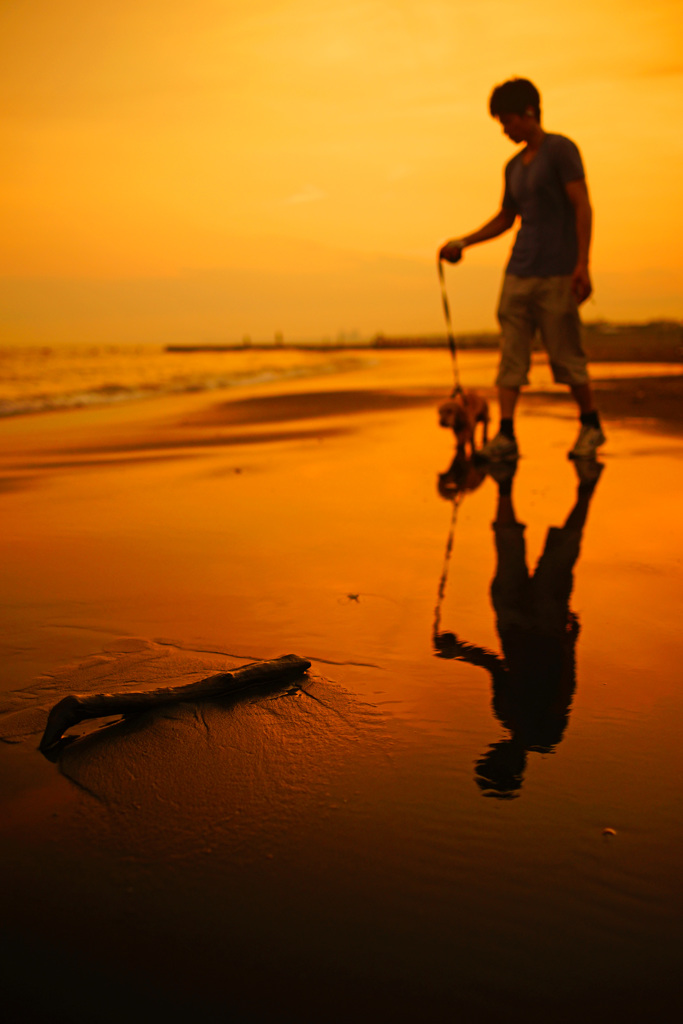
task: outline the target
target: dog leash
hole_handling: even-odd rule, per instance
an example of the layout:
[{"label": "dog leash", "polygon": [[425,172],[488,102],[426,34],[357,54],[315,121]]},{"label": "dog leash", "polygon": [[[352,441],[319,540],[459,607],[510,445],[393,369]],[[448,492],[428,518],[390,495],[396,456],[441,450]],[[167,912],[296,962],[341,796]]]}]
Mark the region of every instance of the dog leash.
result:
[{"label": "dog leash", "polygon": [[460,383],[456,341],[453,332],[449,303],[447,294],[442,260],[437,258],[437,268],[440,282],[442,303],[447,330],[447,335],[452,362],[454,378],[454,388],[451,397],[455,397],[458,394],[462,393],[462,387]]},{"label": "dog leash", "polygon": [[462,491],[453,498],[453,506],[450,527],[446,546],[442,571],[438,590],[437,603],[435,609],[432,635],[434,640],[439,636],[441,621],[441,611],[443,602],[445,595],[449,569],[453,546],[455,529],[460,501],[462,497]]}]

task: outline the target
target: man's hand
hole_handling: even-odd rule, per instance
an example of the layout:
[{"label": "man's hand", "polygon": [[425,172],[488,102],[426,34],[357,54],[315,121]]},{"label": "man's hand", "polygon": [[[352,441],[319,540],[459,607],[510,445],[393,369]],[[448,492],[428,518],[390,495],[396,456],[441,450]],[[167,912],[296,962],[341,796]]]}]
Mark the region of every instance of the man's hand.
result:
[{"label": "man's hand", "polygon": [[439,259],[444,260],[450,263],[457,263],[462,259],[463,247],[461,240],[451,240],[444,244],[439,251]]},{"label": "man's hand", "polygon": [[583,264],[578,264],[573,272],[571,279],[571,287],[578,305],[582,304],[592,293],[592,285],[589,274],[588,267]]}]

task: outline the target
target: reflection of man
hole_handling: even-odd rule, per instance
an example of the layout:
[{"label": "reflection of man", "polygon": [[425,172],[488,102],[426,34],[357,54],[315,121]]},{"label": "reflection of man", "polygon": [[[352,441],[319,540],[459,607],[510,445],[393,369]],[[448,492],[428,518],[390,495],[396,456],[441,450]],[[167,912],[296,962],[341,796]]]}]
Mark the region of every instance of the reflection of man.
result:
[{"label": "reflection of man", "polygon": [[490,589],[503,656],[459,640],[452,632],[435,634],[434,643],[438,656],[466,661],[485,668],[491,674],[494,714],[509,732],[509,738],[492,745],[476,766],[476,781],[487,796],[512,797],[521,786],[528,751],[548,752],[561,740],[567,723],[572,696],[575,688],[575,645],[579,630],[578,619],[568,608],[573,582],[573,569],[579,554],[581,537],[594,489],[603,467],[595,461],[577,463],[579,479],[576,501],[563,527],[550,527],[545,546],[533,575],[528,574],[523,525],[516,520],[512,498],[512,481],[517,465],[499,465],[491,470],[500,485],[496,517],[493,524],[498,566]]},{"label": "reflection of man", "polygon": [[506,165],[504,194],[500,211],[480,229],[442,245],[439,258],[458,263],[465,248],[501,235],[512,227],[519,215],[521,222],[504,278],[498,313],[502,331],[501,361],[497,381],[501,415],[500,432],[480,450],[479,457],[491,462],[515,458],[519,455],[512,421],[521,386],[527,384],[532,342],[537,329],[548,353],[554,381],[568,385],[579,409],[581,425],[577,441],[569,453],[571,458],[592,458],[605,440],[594,405],[582,344],[578,307],[592,292],[589,267],[592,214],[582,160],[576,145],[563,135],[546,133],[540,123],[540,96],[534,85],[526,79],[513,79],[495,88],[490,98],[490,110],[512,142],[526,144]]}]

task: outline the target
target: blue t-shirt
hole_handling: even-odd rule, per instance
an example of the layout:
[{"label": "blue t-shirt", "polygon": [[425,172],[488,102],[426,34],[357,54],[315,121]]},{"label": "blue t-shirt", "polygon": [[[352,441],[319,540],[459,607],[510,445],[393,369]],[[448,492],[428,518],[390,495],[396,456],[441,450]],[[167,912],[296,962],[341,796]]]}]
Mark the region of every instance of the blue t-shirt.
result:
[{"label": "blue t-shirt", "polygon": [[571,140],[558,134],[546,134],[536,154],[528,164],[522,163],[523,150],[515,155],[506,166],[503,208],[521,216],[521,227],[518,231],[506,272],[522,277],[569,275],[574,271],[578,256],[575,210],[566,193],[566,183],[585,178],[585,174],[579,150]]}]

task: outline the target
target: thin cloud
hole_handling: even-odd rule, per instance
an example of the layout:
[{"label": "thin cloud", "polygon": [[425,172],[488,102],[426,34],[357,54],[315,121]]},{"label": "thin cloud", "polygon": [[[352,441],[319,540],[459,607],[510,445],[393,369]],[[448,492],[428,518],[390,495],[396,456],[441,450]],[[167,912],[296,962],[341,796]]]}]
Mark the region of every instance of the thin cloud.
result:
[{"label": "thin cloud", "polygon": [[299,191],[287,197],[283,200],[283,205],[293,205],[320,201],[327,197],[327,193],[316,186],[312,185],[306,185]]}]

